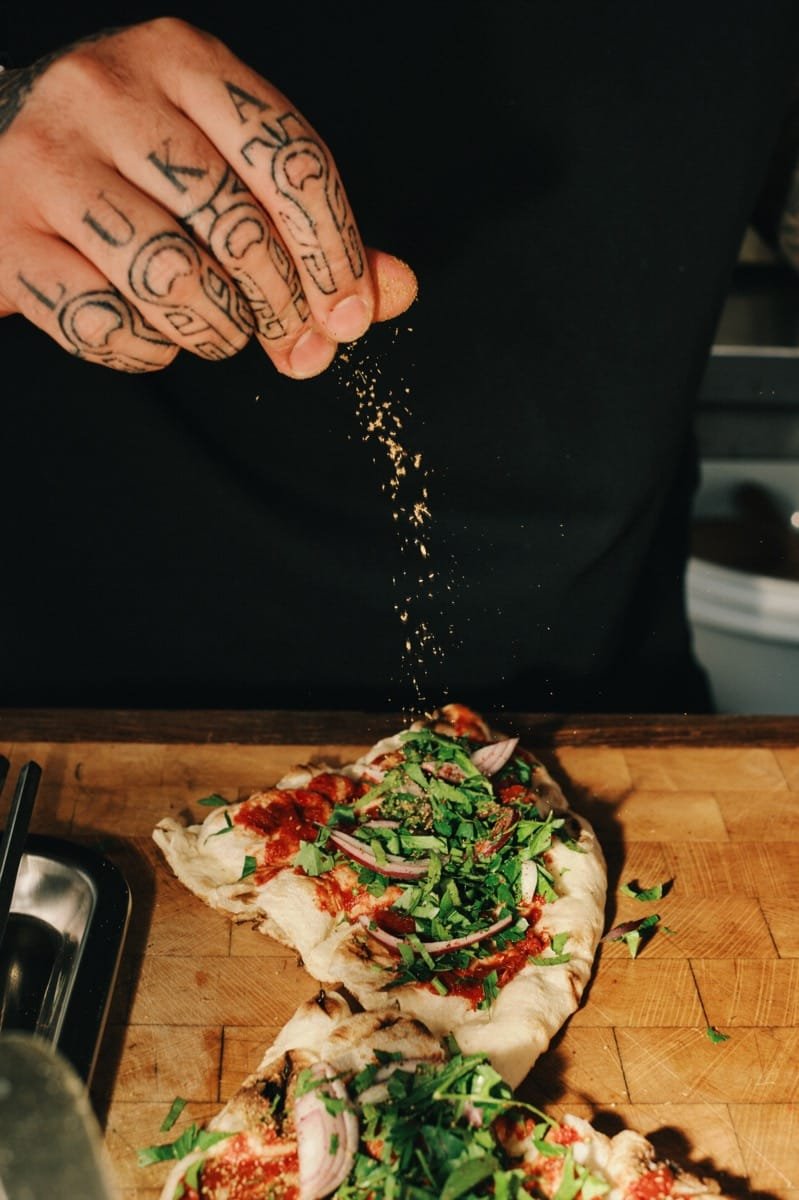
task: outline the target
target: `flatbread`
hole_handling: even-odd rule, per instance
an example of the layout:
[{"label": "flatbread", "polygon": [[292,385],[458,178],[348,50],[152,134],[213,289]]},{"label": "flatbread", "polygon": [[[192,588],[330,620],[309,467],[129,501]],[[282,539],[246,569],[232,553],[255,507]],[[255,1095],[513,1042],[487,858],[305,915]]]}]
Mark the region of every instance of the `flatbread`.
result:
[{"label": "flatbread", "polygon": [[166,1180],[161,1200],[248,1200],[268,1196],[276,1200],[318,1200],[327,1194],[345,1200],[360,1196],[379,1198],[412,1194],[419,1200],[457,1197],[574,1196],[629,1200],[719,1196],[718,1186],[658,1158],[651,1143],[634,1131],[624,1130],[610,1139],[579,1117],[568,1115],[557,1121],[514,1101],[509,1088],[481,1055],[464,1056],[451,1043],[447,1046],[416,1021],[392,1010],[353,1014],[342,995],[324,993],[299,1007],[259,1065],[197,1139],[202,1142],[179,1159]]},{"label": "flatbread", "polygon": [[[185,826],[166,817],[152,835],[179,880],[206,903],[296,949],[310,975],[327,987],[342,986],[367,1010],[394,1007],[418,1019],[438,1037],[452,1033],[464,1053],[482,1052],[511,1087],[519,1083],[577,1006],[589,978],[604,919],[606,871],[600,846],[588,823],[570,808],[559,786],[538,759],[487,728],[479,716],[463,706],[451,704],[429,719],[380,742],[355,763],[335,768],[297,768],[272,787],[241,802],[214,809],[202,824]],[[414,931],[392,935],[384,923],[400,919],[403,904],[423,883],[380,875],[342,855],[334,837],[363,835],[366,816],[377,813],[367,824],[382,856],[393,834],[381,814],[413,808],[412,818],[402,815],[399,832],[407,842],[442,843],[428,810],[431,794],[451,825],[477,830],[472,846],[462,832],[444,840],[442,853],[417,850],[411,866],[428,863],[451,877],[450,921],[468,920],[458,908],[470,878],[485,879],[483,925],[477,942],[427,954],[426,946],[452,946],[451,930],[443,943]],[[514,901],[499,909],[492,894],[509,890],[503,881],[516,871]],[[339,812],[358,811],[357,825],[330,827]],[[504,912],[505,926],[492,937],[481,937],[497,912]],[[407,860],[389,852],[387,869],[406,868]],[[473,797],[464,809],[472,824],[458,817],[461,796]],[[387,786],[396,775],[415,795]],[[445,970],[440,964],[466,960],[469,965]],[[534,855],[527,835],[544,848]],[[509,756],[499,768],[489,768],[504,753]],[[318,844],[322,826],[332,839]],[[424,964],[435,953],[435,966]]]}]

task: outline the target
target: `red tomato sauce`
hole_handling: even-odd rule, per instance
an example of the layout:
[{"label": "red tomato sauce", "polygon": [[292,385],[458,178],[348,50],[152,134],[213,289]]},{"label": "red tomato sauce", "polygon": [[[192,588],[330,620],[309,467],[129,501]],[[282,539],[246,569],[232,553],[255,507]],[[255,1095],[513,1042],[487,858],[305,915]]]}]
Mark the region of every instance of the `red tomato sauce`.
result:
[{"label": "red tomato sauce", "polygon": [[627,1191],[628,1200],[660,1200],[671,1195],[675,1178],[673,1173],[667,1165],[661,1165],[650,1171],[634,1183]]},{"label": "red tomato sauce", "polygon": [[449,993],[464,997],[475,1009],[483,999],[483,979],[496,969],[499,988],[504,987],[526,964],[528,959],[542,953],[549,940],[532,927],[539,915],[534,909],[529,915],[530,924],[523,938],[488,956],[475,959],[467,968],[444,972],[440,976]]},{"label": "red tomato sauce", "polygon": [[233,822],[265,838],[255,877],[256,883],[264,883],[288,865],[299,849],[301,841],[314,842],[320,826],[327,823],[335,803],[348,803],[363,792],[363,785],[331,773],[320,773],[311,780],[307,787],[292,789],[271,789],[244,802],[233,817]]},{"label": "red tomato sauce", "polygon": [[252,1152],[247,1143],[247,1134],[239,1134],[230,1139],[223,1154],[206,1159],[199,1172],[199,1190],[186,1186],[183,1200],[261,1200],[267,1195],[277,1200],[299,1200],[298,1178],[299,1164],[296,1148],[274,1157],[263,1158]]},{"label": "red tomato sauce", "polygon": [[546,1140],[559,1145],[568,1146],[580,1140],[580,1135],[576,1129],[568,1125],[560,1125],[551,1128],[545,1135]]}]

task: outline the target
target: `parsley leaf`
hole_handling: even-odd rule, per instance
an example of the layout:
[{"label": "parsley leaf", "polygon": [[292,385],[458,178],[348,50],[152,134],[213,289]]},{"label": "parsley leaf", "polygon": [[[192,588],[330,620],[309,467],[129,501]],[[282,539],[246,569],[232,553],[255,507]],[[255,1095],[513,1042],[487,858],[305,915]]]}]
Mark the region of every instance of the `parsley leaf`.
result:
[{"label": "parsley leaf", "polygon": [[227,806],[229,802],[219,794],[213,793],[198,800],[197,803],[202,806],[213,807],[222,807]]},{"label": "parsley leaf", "polygon": [[706,1029],[706,1035],[710,1041],[716,1044],[722,1043],[728,1040],[730,1036],[719,1031],[713,1026],[708,1026]]},{"label": "parsley leaf", "polygon": [[332,855],[324,852],[317,844],[301,840],[299,849],[291,860],[292,865],[301,869],[310,877],[316,877],[332,869],[336,862]]}]

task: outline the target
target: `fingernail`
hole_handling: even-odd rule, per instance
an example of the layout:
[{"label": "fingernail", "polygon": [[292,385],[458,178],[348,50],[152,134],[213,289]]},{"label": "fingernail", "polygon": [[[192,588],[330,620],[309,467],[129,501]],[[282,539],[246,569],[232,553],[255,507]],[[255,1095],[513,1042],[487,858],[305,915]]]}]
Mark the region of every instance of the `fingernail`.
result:
[{"label": "fingernail", "polygon": [[303,333],[294,346],[289,356],[289,361],[292,372],[297,378],[307,378],[318,374],[328,366],[334,357],[336,348],[335,344],[321,334],[311,328]]},{"label": "fingernail", "polygon": [[331,311],[326,320],[327,327],[331,334],[340,342],[351,341],[361,336],[365,333],[371,323],[371,309],[361,297],[353,295],[339,302]]}]

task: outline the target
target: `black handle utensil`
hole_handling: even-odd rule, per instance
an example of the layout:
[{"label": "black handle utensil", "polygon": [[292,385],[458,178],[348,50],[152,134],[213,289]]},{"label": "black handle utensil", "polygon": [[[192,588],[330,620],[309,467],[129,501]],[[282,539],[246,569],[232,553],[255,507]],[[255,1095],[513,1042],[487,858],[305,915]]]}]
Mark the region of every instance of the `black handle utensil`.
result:
[{"label": "black handle utensil", "polygon": [[[20,769],[0,850],[0,945],[5,933],[19,867],[24,849],[33,808],[41,776],[41,768],[31,760]],[[0,791],[8,774],[9,764],[5,757],[0,757]]]}]

